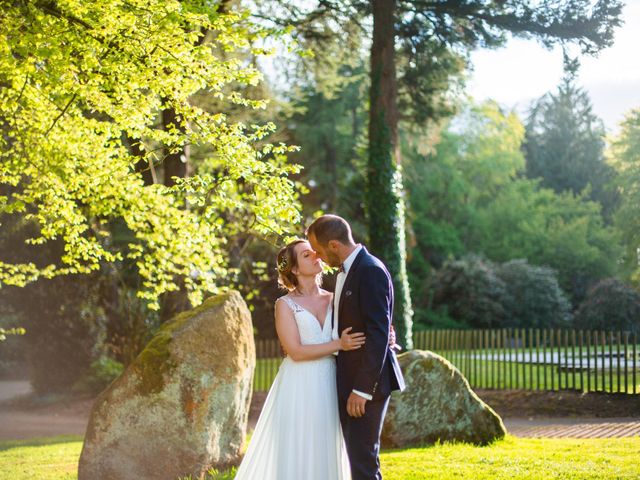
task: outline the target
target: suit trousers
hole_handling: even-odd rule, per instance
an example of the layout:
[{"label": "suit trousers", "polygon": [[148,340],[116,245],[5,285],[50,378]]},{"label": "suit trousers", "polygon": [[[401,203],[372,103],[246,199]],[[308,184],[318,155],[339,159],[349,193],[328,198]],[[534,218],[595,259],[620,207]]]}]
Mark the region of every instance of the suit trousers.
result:
[{"label": "suit trousers", "polygon": [[357,418],[349,416],[346,409],[346,400],[341,400],[339,407],[340,418],[351,468],[352,480],[382,480],[382,475],[380,469],[379,455],[380,447],[380,436],[390,396],[377,400],[367,401],[365,405],[365,412],[364,416]]}]

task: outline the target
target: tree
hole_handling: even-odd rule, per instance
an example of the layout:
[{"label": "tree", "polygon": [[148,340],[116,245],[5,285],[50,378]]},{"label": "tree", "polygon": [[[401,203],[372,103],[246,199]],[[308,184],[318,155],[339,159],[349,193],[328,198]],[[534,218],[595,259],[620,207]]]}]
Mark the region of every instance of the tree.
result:
[{"label": "tree", "polygon": [[381,257],[389,267],[395,290],[394,319],[400,343],[412,349],[412,311],[406,267],[405,214],[404,191],[399,161],[398,120],[395,50],[394,0],[374,0],[372,4],[373,14],[373,25],[370,73],[371,82],[369,99],[370,103],[369,112],[367,187],[366,205],[369,222],[369,240],[372,251]]},{"label": "tree", "polygon": [[445,307],[448,315],[465,326],[475,328],[500,328],[506,320],[505,299],[508,287],[502,279],[497,276],[493,262],[475,254],[469,254],[459,259],[447,261],[437,272],[430,281],[432,299],[428,308],[437,311]]},{"label": "tree", "polygon": [[543,186],[558,192],[570,191],[577,195],[590,188],[589,198],[602,204],[605,218],[610,219],[616,203],[615,193],[607,187],[613,177],[613,169],[606,163],[604,154],[605,140],[605,130],[602,121],[593,113],[590,99],[587,92],[575,85],[574,73],[568,73],[559,86],[556,94],[548,93],[533,104],[526,127],[526,140],[524,144],[526,159],[526,173],[529,178],[541,178]]},{"label": "tree", "polygon": [[547,188],[541,188],[538,180],[523,178],[525,163],[522,151],[524,127],[514,112],[504,112],[493,101],[477,106],[469,106],[441,132],[441,138],[431,153],[422,156],[413,148],[406,148],[404,152],[408,160],[407,175],[407,189],[410,202],[410,216],[416,239],[410,253],[409,269],[417,307],[423,309],[428,298],[424,286],[432,268],[438,269],[448,257],[459,257],[468,252],[481,253],[493,261],[504,262],[515,259],[527,259],[530,264],[556,269],[562,287],[578,305],[592,282],[614,274],[620,253],[620,243],[615,230],[603,223],[600,205],[589,200],[585,194],[575,195],[569,191],[559,194]]},{"label": "tree", "polygon": [[73,274],[33,282],[22,288],[7,287],[3,300],[20,312],[20,320],[26,331],[23,341],[29,366],[29,378],[34,390],[40,394],[50,392],[63,392],[68,390],[87,370],[92,362],[104,354],[104,340],[107,320],[104,311],[97,307],[98,301],[99,283],[95,272],[87,275]]},{"label": "tree", "polygon": [[[398,83],[395,44],[408,44],[410,52],[416,52],[403,74],[403,78],[421,79],[419,75],[405,75],[413,71],[424,71],[423,59],[437,65],[430,55],[423,54],[439,46],[462,57],[474,47],[496,47],[505,41],[507,31],[519,36],[532,36],[541,40],[544,45],[578,43],[584,53],[594,53],[612,42],[614,28],[620,24],[622,2],[599,0],[593,5],[583,0],[570,0],[559,5],[548,2],[519,1],[515,2],[481,1],[438,1],[416,0],[404,2],[389,0],[355,1],[329,0],[320,2],[312,11],[305,11],[297,5],[288,9],[288,20],[300,28],[307,27],[311,34],[319,33],[312,27],[318,24],[318,18],[339,18],[335,25],[342,25],[346,16],[357,22],[368,15],[373,19],[371,31],[363,24],[363,30],[371,35],[370,66],[369,154],[367,208],[369,223],[369,240],[373,251],[388,264],[393,275],[397,297],[395,319],[400,343],[411,346],[411,306],[405,271],[404,231],[405,224],[400,152],[397,135],[400,118],[397,102]],[[413,99],[415,106],[433,106],[433,92],[427,91]]]},{"label": "tree", "polygon": [[640,258],[639,254],[640,242],[640,216],[637,211],[640,203],[640,107],[629,111],[621,125],[621,130],[618,136],[613,140],[609,154],[610,161],[616,171],[616,177],[614,181],[621,198],[620,206],[614,217],[615,226],[621,232],[622,240],[625,250],[622,260],[624,275],[637,286],[640,281]]},{"label": "tree", "polygon": [[[36,279],[96,271],[103,262],[133,261],[143,280],[138,294],[157,309],[160,294],[177,290],[182,281],[193,304],[201,302],[204,293],[222,288],[218,281],[228,275],[226,241],[241,228],[263,235],[281,232],[299,219],[295,188],[288,176],[299,170],[283,157],[292,148],[264,142],[275,126],[270,123],[260,125],[229,121],[223,108],[211,112],[192,103],[195,93],[206,91],[222,105],[261,108],[265,102],[242,96],[239,86],[256,84],[261,78],[256,68],[237,59],[242,52],[262,53],[252,46],[256,39],[275,33],[252,25],[243,12],[218,11],[205,1],[133,1],[97,0],[90,3],[75,1],[0,2],[3,12],[0,22],[0,83],[3,87],[0,108],[0,215],[20,215],[37,226],[37,232],[27,243],[37,245],[61,238],[64,250],[56,263],[39,264],[29,261],[0,261],[0,283],[21,286]],[[187,178],[174,177],[171,168],[165,170],[166,185],[153,180],[164,160],[163,155],[174,155],[188,146],[201,152],[197,173]],[[123,248],[115,248],[109,225],[120,220],[132,236]],[[171,118],[161,122],[162,112],[171,112]]]},{"label": "tree", "polygon": [[640,292],[614,278],[610,278],[601,281],[590,289],[585,299],[580,305],[575,315],[574,322],[577,328],[593,330],[625,330],[636,334],[640,333]]},{"label": "tree", "polygon": [[571,304],[559,285],[556,273],[552,268],[531,265],[525,260],[512,260],[496,266],[496,273],[505,283],[508,293],[505,298],[506,320],[502,326],[516,328],[565,328],[570,325],[571,313]]},{"label": "tree", "polygon": [[444,123],[432,149],[425,154],[419,152],[417,146],[406,142],[403,149],[403,156],[406,166],[405,174],[406,190],[409,202],[408,216],[410,223],[413,243],[408,252],[409,258],[408,265],[413,299],[420,318],[428,302],[427,278],[449,258],[458,258],[467,252],[479,251],[468,239],[473,232],[476,213],[524,168],[524,159],[520,149],[525,127],[514,112],[503,112],[495,102],[486,102],[481,105],[469,105],[451,121]]},{"label": "tree", "polygon": [[315,85],[304,86],[297,91],[297,95],[290,100],[292,113],[287,119],[286,123],[291,134],[291,142],[300,146],[300,152],[292,153],[291,160],[305,167],[300,176],[300,181],[309,187],[309,194],[305,196],[304,208],[308,216],[319,210],[335,212],[350,219],[350,223],[364,224],[363,214],[359,212],[363,199],[362,188],[353,188],[353,182],[362,182],[365,175],[361,163],[361,146],[366,137],[366,72],[363,65],[353,68],[345,64],[337,73],[342,79],[340,86],[334,86],[329,94]]},{"label": "tree", "polygon": [[532,264],[550,267],[558,271],[560,285],[569,294],[574,305],[580,303],[592,283],[616,273],[618,260],[621,254],[618,233],[611,227],[603,224],[600,205],[583,196],[575,196],[569,192],[558,194],[549,189],[540,188],[533,180],[519,179],[508,185],[484,208],[476,213],[473,232],[469,239],[469,245],[493,260],[501,262],[516,258],[525,258]]},{"label": "tree", "polygon": [[429,282],[431,300],[428,311],[422,311],[423,323],[427,325],[441,320],[443,311],[458,324],[451,324],[446,327],[503,328],[535,328],[568,327],[571,317],[571,306],[558,283],[555,271],[547,267],[540,267],[528,264],[525,260],[514,260],[501,264],[497,264],[481,256],[468,254],[459,259],[448,261],[438,270]]},{"label": "tree", "polygon": [[[560,7],[551,7],[548,3],[475,1],[425,2],[419,0],[397,3],[393,0],[372,0],[373,24],[371,55],[371,87],[369,121],[369,187],[368,206],[370,213],[370,240],[372,245],[391,266],[399,299],[396,313],[399,318],[400,339],[410,344],[411,320],[411,306],[405,270],[404,217],[404,204],[401,196],[403,191],[399,170],[400,162],[397,135],[398,118],[395,94],[397,90],[394,57],[396,33],[403,33],[417,44],[433,37],[443,37],[443,43],[454,48],[472,48],[480,45],[495,46],[504,41],[504,31],[510,31],[517,35],[534,35],[547,44],[577,40],[585,52],[593,52],[611,43],[613,27],[618,24],[622,3],[598,1],[594,9],[581,0],[566,2]],[[390,235],[390,231],[397,232],[395,237]]]}]

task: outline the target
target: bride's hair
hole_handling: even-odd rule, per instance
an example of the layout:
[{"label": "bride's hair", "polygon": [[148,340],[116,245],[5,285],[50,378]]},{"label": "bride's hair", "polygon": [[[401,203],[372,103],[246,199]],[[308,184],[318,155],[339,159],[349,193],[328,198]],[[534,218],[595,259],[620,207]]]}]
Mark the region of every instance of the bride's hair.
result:
[{"label": "bride's hair", "polygon": [[[298,285],[298,280],[296,276],[292,271],[297,265],[297,257],[295,252],[295,248],[298,244],[308,242],[305,240],[297,239],[282,247],[278,253],[276,259],[278,274],[278,285],[282,288],[292,292]],[[321,272],[317,275],[316,280],[317,284],[320,285],[322,278],[322,274]]]}]

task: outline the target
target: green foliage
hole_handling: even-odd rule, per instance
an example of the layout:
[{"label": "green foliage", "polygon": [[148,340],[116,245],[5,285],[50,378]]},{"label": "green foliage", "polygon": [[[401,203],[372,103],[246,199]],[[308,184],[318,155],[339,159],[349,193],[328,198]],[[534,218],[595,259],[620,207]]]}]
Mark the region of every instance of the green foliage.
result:
[{"label": "green foliage", "polygon": [[[58,261],[44,264],[0,261],[0,283],[21,286],[38,278],[95,271],[104,262],[132,261],[142,279],[138,294],[157,309],[159,296],[183,283],[193,304],[199,304],[205,292],[215,292],[228,272],[226,242],[241,229],[262,235],[278,233],[299,219],[295,186],[288,177],[299,168],[286,163],[285,155],[292,147],[264,143],[275,125],[234,122],[224,112],[234,107],[262,108],[265,102],[245,97],[243,87],[258,84],[261,74],[241,56],[265,53],[252,45],[264,37],[278,32],[258,28],[249,22],[245,12],[218,11],[210,3],[198,1],[131,1],[99,0],[88,2],[67,0],[48,2],[2,2],[3,15],[0,19],[0,82],[4,85],[0,97],[0,214],[21,215],[39,228],[27,242],[34,246],[60,239],[64,246]],[[160,152],[178,152],[187,145],[201,152],[196,172],[189,178],[178,179],[172,188],[158,183],[146,186],[136,166],[143,162],[154,175],[164,160]],[[133,238],[122,248],[115,248],[108,225],[117,218],[123,221]],[[195,94],[205,92],[216,99],[218,108],[210,111],[192,102]],[[164,128],[157,120],[163,109],[173,109],[178,124]],[[133,143],[142,155],[132,155],[124,139]]]},{"label": "green foliage", "polygon": [[638,249],[640,245],[640,215],[638,215],[638,205],[640,205],[640,107],[629,111],[621,125],[621,130],[619,134],[612,142],[609,158],[616,171],[615,183],[621,195],[620,207],[615,214],[614,221],[617,228],[621,233],[622,242],[625,247],[623,258],[623,268],[625,277],[629,279],[637,286],[640,282],[640,266],[638,254]]},{"label": "green foliage", "polygon": [[20,323],[19,319],[8,309],[6,305],[0,305],[0,378],[18,378],[24,376],[26,372],[25,365],[24,335],[27,331],[23,328],[13,326]]},{"label": "green foliage", "polygon": [[[440,329],[463,329],[468,327],[467,323],[463,320],[452,318],[448,310],[448,305],[443,304],[434,309],[431,309],[427,307],[420,307],[416,309],[414,317],[415,321],[415,326],[414,331],[418,331],[427,329],[431,329],[435,330]],[[414,344],[414,348],[420,348]]]},{"label": "green foliage", "polygon": [[508,313],[504,306],[507,293],[507,285],[496,273],[493,263],[481,257],[471,254],[457,260],[447,261],[437,272],[430,281],[432,291],[432,309],[437,310],[446,307],[448,314],[453,318],[466,326],[477,328],[498,328],[505,324]]},{"label": "green foliage", "polygon": [[535,181],[519,179],[506,186],[484,208],[476,213],[475,227],[469,244],[495,261],[505,261],[515,258],[526,258],[531,264],[548,266],[558,271],[560,285],[570,294],[575,305],[582,299],[590,283],[598,279],[610,276],[616,272],[616,262],[620,254],[620,246],[617,233],[613,228],[604,225],[600,212],[600,205],[582,196],[575,196],[569,192],[557,194],[548,189],[539,188]]},{"label": "green foliage", "polygon": [[[494,198],[501,188],[510,183],[524,166],[524,159],[520,149],[525,130],[515,113],[502,111],[495,102],[487,102],[481,105],[473,105],[467,108],[441,132],[439,140],[433,150],[425,155],[407,141],[403,153],[407,165],[405,178],[410,206],[409,216],[417,244],[411,255],[412,261],[423,258],[438,268],[447,257],[461,255],[466,249],[475,250],[468,240],[476,212]],[[410,265],[412,272],[419,273]]]},{"label": "green foliage", "polygon": [[318,210],[334,212],[349,219],[355,232],[361,239],[366,231],[364,213],[362,207],[365,172],[362,146],[365,140],[366,118],[365,96],[367,81],[363,64],[356,67],[343,66],[337,73],[342,80],[341,88],[334,88],[330,94],[320,91],[313,85],[302,88],[296,92],[296,97],[290,101],[292,111],[287,120],[293,143],[300,146],[300,152],[291,154],[291,159],[304,167],[299,180],[309,188],[309,194],[305,196],[304,209],[306,215],[311,216]]},{"label": "green foliage", "polygon": [[405,205],[402,172],[398,163],[397,152],[394,144],[397,140],[397,131],[392,131],[387,121],[395,113],[386,109],[386,101],[382,98],[381,87],[382,65],[379,65],[379,70],[372,78],[370,103],[378,105],[376,111],[371,110],[369,120],[369,145],[367,169],[367,181],[365,201],[369,232],[369,242],[372,252],[383,260],[391,273],[394,289],[394,324],[397,333],[398,343],[406,348],[412,348],[412,318],[413,314],[406,268]]},{"label": "green foliage", "polygon": [[640,293],[635,289],[613,278],[609,278],[601,281],[589,290],[586,297],[577,310],[574,319],[575,326],[578,328],[594,330],[614,330],[629,331],[637,334],[640,333]]},{"label": "green foliage", "polygon": [[502,112],[496,104],[489,102],[468,109],[443,131],[434,153],[422,157],[415,149],[406,149],[410,163],[407,169],[407,184],[416,243],[411,252],[410,272],[417,308],[424,308],[429,298],[425,296],[424,283],[432,267],[439,268],[448,257],[458,257],[466,252],[479,252],[497,263],[521,258],[533,265],[548,266],[557,271],[560,284],[576,305],[581,300],[591,282],[615,274],[617,261],[621,251],[617,232],[611,227],[604,225],[599,204],[588,200],[587,194],[575,195],[569,192],[558,194],[549,189],[539,187],[539,182],[521,177],[525,164],[521,148],[525,129],[513,112]]},{"label": "green foliage", "polygon": [[77,274],[57,277],[52,279],[41,279],[22,288],[14,287],[6,287],[2,289],[1,300],[14,311],[19,312],[18,318],[26,330],[26,334],[20,338],[21,346],[26,352],[31,383],[36,393],[65,392],[83,376],[93,361],[103,355],[106,326],[106,318],[103,310],[97,306],[99,293],[96,274],[86,275]]},{"label": "green foliage", "polygon": [[[508,2],[483,1],[427,2],[420,0],[396,2],[394,16],[388,20],[395,23],[389,33],[395,35],[396,57],[395,67],[398,79],[398,103],[403,121],[423,127],[425,120],[436,120],[450,115],[455,109],[454,95],[462,86],[469,53],[474,49],[499,47],[512,35],[529,38],[535,37],[545,46],[573,43],[577,45],[582,53],[593,54],[613,43],[615,28],[621,25],[622,1],[599,0],[593,5],[581,0],[569,0],[559,5],[552,2],[534,2],[527,0]],[[306,78],[311,70],[315,74],[320,68],[330,76],[328,83],[325,75],[314,75],[314,83],[323,90],[339,81],[334,74],[341,66],[364,54],[362,45],[368,43],[366,36],[371,35],[372,3],[346,0],[325,0],[319,3],[296,1],[269,1],[255,2],[258,19],[280,26],[289,25],[294,26],[292,34],[315,54],[301,60]]]},{"label": "green foliage", "polygon": [[514,260],[501,264],[496,264],[475,254],[468,254],[457,260],[448,261],[433,276],[429,282],[430,289],[429,294],[431,302],[428,309],[422,313],[424,318],[422,322],[430,328],[460,328],[464,327],[481,328],[548,328],[569,326],[571,317],[571,305],[559,285],[555,271],[549,268],[530,265],[524,260]]},{"label": "green foliage", "polygon": [[130,364],[148,342],[161,323],[158,312],[149,309],[146,302],[136,296],[135,288],[126,284],[123,279],[125,267],[121,265],[119,273],[115,270],[109,273],[103,271],[99,281],[99,292],[97,308],[103,309],[107,318],[104,346],[109,355],[126,366]]},{"label": "green foliage", "polygon": [[[0,302],[2,313],[12,320],[12,325],[23,325],[27,331],[24,336],[10,339],[13,347],[22,349],[21,363],[28,367],[28,374],[34,388],[38,393],[61,392],[69,388],[83,375],[93,361],[105,352],[105,344],[108,319],[105,311],[101,306],[102,274],[95,272],[87,275],[78,274],[55,277],[51,279],[41,278],[22,287],[6,285],[0,288]],[[3,253],[4,260],[17,264],[26,260],[39,264],[45,264],[60,256],[63,251],[63,242],[59,239],[49,242],[34,249],[24,243],[24,238],[34,234],[36,229],[32,222],[25,222],[16,216],[10,216],[4,222],[0,235],[0,249]]]},{"label": "green foliage", "polygon": [[106,356],[101,357],[92,362],[87,373],[82,377],[72,386],[72,390],[79,393],[95,394],[99,393],[103,390],[116,378],[123,372],[123,364]]},{"label": "green foliage", "polygon": [[577,195],[582,193],[585,189],[590,189],[589,198],[602,204],[605,217],[609,217],[616,205],[617,199],[615,193],[607,186],[613,177],[613,169],[605,163],[604,148],[605,129],[602,121],[593,113],[590,99],[587,92],[576,85],[574,77],[569,74],[561,83],[556,93],[548,93],[537,101],[532,107],[528,121],[524,146],[527,162],[526,174],[530,178],[542,178],[542,186],[550,188],[559,193],[569,191]]},{"label": "green foliage", "polygon": [[398,79],[398,110],[402,112],[401,123],[408,128],[449,117],[457,112],[459,105],[456,97],[461,94],[464,86],[465,72],[468,60],[464,54],[431,35],[422,36],[418,39],[406,34],[410,31],[401,29],[397,37],[398,43],[396,64]]},{"label": "green foliage", "polygon": [[2,341],[6,340],[7,336],[10,335],[24,335],[27,331],[23,328],[17,327],[8,329],[2,328],[0,326],[0,341]]},{"label": "green foliage", "polygon": [[496,266],[497,276],[504,282],[507,290],[504,303],[506,318],[503,326],[519,328],[560,328],[569,326],[571,317],[571,305],[558,283],[556,272],[549,268],[530,265],[524,260],[513,260]]}]

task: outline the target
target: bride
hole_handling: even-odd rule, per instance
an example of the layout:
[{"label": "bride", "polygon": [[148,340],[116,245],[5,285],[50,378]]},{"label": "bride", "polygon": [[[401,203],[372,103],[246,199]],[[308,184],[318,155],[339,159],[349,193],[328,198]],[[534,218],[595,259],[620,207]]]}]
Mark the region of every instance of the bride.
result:
[{"label": "bride", "polygon": [[365,343],[364,333],[350,333],[351,328],[345,329],[339,339],[332,341],[332,293],[320,288],[322,272],[322,262],[306,240],[296,240],[281,249],[277,256],[279,284],[290,292],[275,302],[275,325],[279,339],[287,355],[283,361],[267,397],[245,456],[236,474],[235,480],[347,480],[351,478],[349,464],[339,420],[336,379],[335,351],[359,349]]}]

